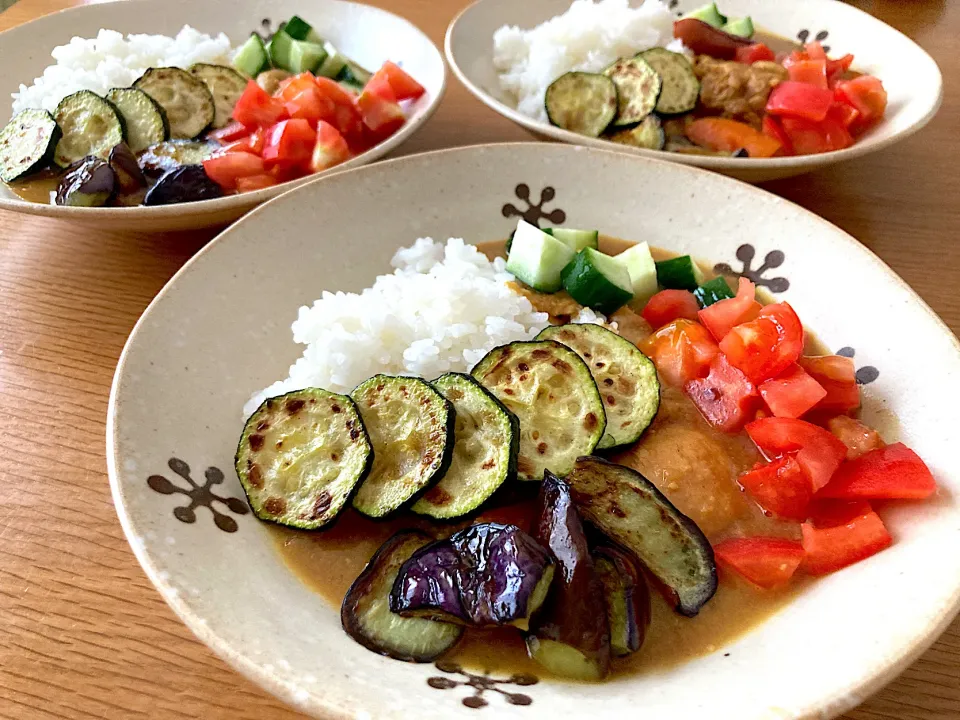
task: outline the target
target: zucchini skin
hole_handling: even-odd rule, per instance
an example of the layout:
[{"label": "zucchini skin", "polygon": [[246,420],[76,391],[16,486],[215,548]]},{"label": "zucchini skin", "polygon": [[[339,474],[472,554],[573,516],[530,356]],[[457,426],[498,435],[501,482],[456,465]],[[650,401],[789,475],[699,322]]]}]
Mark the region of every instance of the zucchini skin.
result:
[{"label": "zucchini skin", "polygon": [[[551,124],[566,130],[591,137],[599,137],[615,120],[618,109],[618,91],[614,81],[605,75],[575,71],[563,74],[551,83],[546,90],[544,102],[547,115]],[[588,109],[593,115],[588,118],[584,114]],[[600,103],[596,102],[596,97],[600,97]],[[572,112],[579,109],[579,114]]]},{"label": "zucchini skin", "polygon": [[[39,171],[50,165],[53,161],[56,148],[62,136],[61,128],[50,113],[42,110],[26,109],[14,116],[0,132],[0,152],[4,153],[0,159],[0,180],[10,183]],[[19,130],[24,132],[28,131],[27,122],[31,125],[44,124],[46,132],[45,145],[39,153],[34,151],[31,156],[34,160],[30,163],[24,162],[26,158],[15,164],[11,164],[9,155],[16,152],[16,148],[10,149],[8,143],[16,144],[18,138],[12,136]],[[35,132],[40,133],[44,128],[37,127]],[[14,171],[11,167],[17,167]]]}]

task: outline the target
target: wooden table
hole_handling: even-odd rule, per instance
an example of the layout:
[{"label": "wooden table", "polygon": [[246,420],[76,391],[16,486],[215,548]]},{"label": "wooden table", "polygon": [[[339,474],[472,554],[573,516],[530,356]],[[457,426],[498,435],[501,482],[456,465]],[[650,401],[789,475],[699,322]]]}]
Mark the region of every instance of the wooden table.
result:
[{"label": "wooden table", "polygon": [[[104,427],[110,383],[121,348],[140,313],[172,274],[212,236],[211,232],[158,236],[100,233],[49,220],[0,212],[0,686],[0,718],[258,718],[276,720],[299,717],[226,666],[190,634],[152,588],[127,545],[113,509],[104,461]],[[768,184],[768,189],[813,210],[857,237],[903,276],[956,332],[960,329],[960,137],[957,133],[960,110],[960,3],[946,0],[859,0],[856,4],[909,35],[931,52],[944,71],[947,98],[937,119],[919,135],[879,154],[807,176]],[[960,621],[914,665],[886,689],[846,717],[851,720],[960,718]],[[405,153],[473,143],[530,139],[526,133],[475,101],[452,76],[446,98],[427,128],[402,148]],[[420,26],[441,46],[446,24],[467,0],[376,0]],[[75,4],[82,0],[22,0],[0,16],[0,30]]]}]

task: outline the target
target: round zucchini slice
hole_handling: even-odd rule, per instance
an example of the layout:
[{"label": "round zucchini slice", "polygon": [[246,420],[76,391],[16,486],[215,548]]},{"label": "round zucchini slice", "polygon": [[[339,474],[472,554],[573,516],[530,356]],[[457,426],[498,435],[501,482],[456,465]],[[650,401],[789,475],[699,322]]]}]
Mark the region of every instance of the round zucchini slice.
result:
[{"label": "round zucchini slice", "polygon": [[587,364],[600,392],[607,420],[606,429],[596,449],[607,449],[634,443],[653,421],[659,409],[660,387],[655,364],[634,345],[611,330],[596,324],[568,324],[546,328],[537,336],[536,340],[553,340],[570,348]]},{"label": "round zucchini slice", "polygon": [[83,90],[63,98],[56,109],[55,118],[63,134],[56,148],[54,161],[62,167],[67,167],[88,156],[94,156],[106,160],[113,148],[126,140],[125,127],[121,116],[113,104],[90,91]]},{"label": "round zucchini slice", "polygon": [[692,65],[686,56],[658,47],[640,53],[637,57],[645,61],[659,75],[662,82],[662,89],[655,108],[656,112],[664,114],[679,114],[693,110],[696,105],[701,87]]},{"label": "round zucchini slice", "polygon": [[411,508],[414,512],[439,519],[452,519],[475,511],[510,477],[515,476],[520,434],[518,418],[471,376],[459,373],[447,373],[431,384],[452,404],[456,411],[454,448],[451,464],[443,478],[423,495]]},{"label": "round zucchini slice", "polygon": [[53,116],[44,110],[27,109],[14,116],[0,131],[0,180],[9,183],[43,169],[48,166],[54,155],[54,151],[61,137],[61,131]]},{"label": "round zucchini slice", "polygon": [[198,63],[191,66],[190,73],[206,84],[214,101],[215,109],[214,119],[212,124],[214,128],[221,128],[230,123],[234,107],[247,86],[247,80],[235,70],[225,66],[213,64]]},{"label": "round zucchini slice", "polygon": [[453,405],[425,381],[413,377],[377,375],[358,386],[352,394],[371,438],[375,454],[373,467],[354,498],[353,507],[363,514],[375,518],[385,517],[413,500],[443,478],[452,460],[455,437],[455,411]]},{"label": "round zucchini slice", "polygon": [[389,597],[400,568],[418,550],[434,540],[428,535],[414,529],[399,532],[387,540],[375,554],[345,595],[341,608],[341,623],[346,633],[365,648],[382,655],[407,662],[430,662],[455,645],[463,633],[463,626],[416,617],[403,617],[390,611]]},{"label": "round zucchini slice", "polygon": [[652,67],[639,57],[619,59],[605,69],[604,74],[612,79],[616,86],[618,99],[618,109],[613,124],[617,126],[631,125],[639,122],[653,112],[661,93],[662,83],[660,77]]},{"label": "round zucchini slice", "polygon": [[576,458],[593,452],[605,431],[606,419],[600,394],[588,367],[572,349],[552,340],[514,342],[491,350],[473,369],[472,374],[519,418],[520,426],[518,477],[523,480],[542,481],[546,469],[562,477],[573,468]]},{"label": "round zucchini slice", "polygon": [[599,74],[580,72],[569,72],[562,75],[547,88],[545,95],[545,108],[551,124],[576,133],[592,137],[599,137],[613,121],[617,114],[618,102],[616,85],[610,78]]},{"label": "round zucchini slice", "polygon": [[318,530],[334,521],[371,468],[373,460],[373,449],[356,406],[348,397],[313,387],[266,400],[246,422],[235,457],[236,470],[254,514],[261,519],[300,529]]},{"label": "round zucchini slice", "polygon": [[115,105],[125,123],[127,134],[127,144],[134,153],[139,153],[148,147],[166,140],[169,133],[169,127],[162,107],[143,91],[132,88],[114,88],[107,92],[106,99]]},{"label": "round zucchini slice", "polygon": [[642,121],[633,127],[620,130],[609,136],[610,140],[617,143],[650,150],[662,150],[665,144],[665,134],[660,120],[654,115],[650,114]]},{"label": "round zucchini slice", "polygon": [[215,119],[215,103],[210,91],[204,82],[182,69],[174,67],[150,68],[134,82],[134,87],[143,91],[162,107],[168,121],[171,139],[189,139],[199,136]]}]

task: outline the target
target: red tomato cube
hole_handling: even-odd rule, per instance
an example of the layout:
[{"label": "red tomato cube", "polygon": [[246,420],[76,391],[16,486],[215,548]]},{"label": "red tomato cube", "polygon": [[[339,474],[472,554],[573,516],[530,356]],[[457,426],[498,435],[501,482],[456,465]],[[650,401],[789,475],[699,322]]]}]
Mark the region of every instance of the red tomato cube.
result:
[{"label": "red tomato cube", "polygon": [[780,374],[797,361],[803,348],[804,336],[802,324],[790,305],[786,303],[778,303],[762,307],[757,318],[733,327],[720,342],[720,348],[733,366],[744,372],[751,381],[758,384]]},{"label": "red tomato cube", "polygon": [[226,190],[236,189],[238,179],[265,173],[263,160],[258,156],[250,153],[240,152],[231,152],[216,155],[203,161],[204,170],[208,177]]},{"label": "red tomato cube", "polygon": [[715,545],[714,550],[717,559],[723,565],[739,574],[750,582],[762,588],[769,589],[785,585],[791,578],[803,560],[805,553],[800,543],[782,538],[766,537],[729,538]]},{"label": "red tomato cube", "polygon": [[337,129],[328,123],[321,120],[317,127],[317,137],[309,169],[313,172],[320,172],[344,162],[350,157],[350,150],[346,141]]},{"label": "red tomato cube", "polygon": [[803,420],[788,418],[767,417],[747,424],[745,429],[750,437],[765,457],[772,460],[794,453],[797,461],[811,482],[815,492],[825,486],[846,458],[847,448],[839,439],[826,430]]},{"label": "red tomato cube", "polygon": [[719,343],[733,327],[754,319],[759,315],[762,306],[755,298],[755,284],[746,278],[740,277],[737,294],[734,298],[721,300],[699,311],[697,317]]},{"label": "red tomato cube", "polygon": [[760,394],[773,414],[778,417],[798,418],[806,413],[825,397],[827,393],[813,378],[797,365],[793,365],[780,375],[762,383],[759,387]]},{"label": "red tomato cube", "polygon": [[801,524],[802,542],[805,553],[805,557],[802,564],[803,570],[812,575],[824,575],[851,565],[875,554],[892,545],[892,539],[878,515],[873,510],[868,510],[862,514],[852,518],[843,524],[830,524],[826,527],[818,526],[814,521]]},{"label": "red tomato cube", "polygon": [[694,321],[698,319],[699,304],[692,292],[686,290],[668,289],[659,292],[652,296],[640,314],[655,330],[670,322],[682,318]]},{"label": "red tomato cube", "polygon": [[924,499],[936,492],[937,486],[930,470],[918,455],[901,442],[870,451],[856,459],[842,464],[828,484],[819,491],[818,497],[853,500],[892,499]]},{"label": "red tomato cube", "polygon": [[715,357],[709,367],[709,372],[705,378],[691,380],[684,385],[684,389],[706,420],[722,432],[735,432],[741,429],[747,421],[751,420],[759,403],[759,398],[756,388],[743,373],[728,363],[726,357],[721,354]]},{"label": "red tomato cube", "polygon": [[762,61],[775,61],[775,55],[771,49],[763,43],[755,43],[750,45],[737,47],[735,53],[735,60],[742,63],[749,64]]},{"label": "red tomato cube", "polygon": [[821,88],[804,82],[786,81],[775,86],[770,94],[767,102],[766,111],[771,114],[791,118],[798,118],[815,122],[823,121],[834,99],[834,95],[825,85]]},{"label": "red tomato cube", "polygon": [[370,92],[364,91],[357,99],[356,104],[361,116],[363,124],[380,142],[390,136],[395,132],[405,123],[406,119],[402,110],[396,102],[392,102]]},{"label": "red tomato cube", "polygon": [[234,107],[233,114],[233,119],[249,128],[264,127],[271,126],[286,117],[286,111],[281,100],[270,96],[255,82],[251,79]]},{"label": "red tomato cube", "polygon": [[788,455],[766,464],[761,464],[740,476],[739,483],[763,509],[779,517],[792,520],[801,521],[806,519],[809,505],[814,493],[812,485],[799,463],[793,456]]},{"label": "red tomato cube", "polygon": [[397,65],[390,61],[386,61],[380,70],[385,72],[391,87],[398,101],[420,98],[425,92],[425,88],[412,77]]},{"label": "red tomato cube", "polygon": [[689,381],[706,376],[711,363],[719,351],[716,343],[708,331],[700,324],[689,320],[681,319],[662,327],[641,343],[640,348],[655,364],[662,381],[671,385],[681,387]]},{"label": "red tomato cube", "polygon": [[798,359],[798,364],[822,386],[827,394],[816,406],[816,410],[841,413],[856,409],[860,404],[860,396],[855,374],[855,367],[852,359],[841,356],[805,356]]},{"label": "red tomato cube", "polygon": [[307,121],[303,119],[290,119],[278,123],[267,131],[263,153],[263,158],[266,163],[291,168],[306,168],[311,158],[316,141],[316,133]]}]

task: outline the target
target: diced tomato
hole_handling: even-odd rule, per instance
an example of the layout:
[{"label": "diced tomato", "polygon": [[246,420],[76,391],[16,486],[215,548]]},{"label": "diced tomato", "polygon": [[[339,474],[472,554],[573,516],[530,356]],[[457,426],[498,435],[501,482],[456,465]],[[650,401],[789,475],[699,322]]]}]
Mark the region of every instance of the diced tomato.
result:
[{"label": "diced tomato", "polygon": [[859,111],[852,106],[844,102],[837,102],[835,101],[828,112],[828,119],[833,118],[846,128],[849,128],[854,125],[859,117]]},{"label": "diced tomato", "polygon": [[798,317],[788,303],[776,303],[762,308],[757,318],[733,327],[720,342],[720,349],[728,358],[730,363],[745,373],[752,382],[759,384],[782,373],[798,360],[803,347],[803,327]]},{"label": "diced tomato", "polygon": [[274,178],[278,184],[297,179],[303,176],[307,170],[300,166],[290,166],[283,164],[278,164],[269,167],[268,174]]},{"label": "diced tomato", "polygon": [[852,501],[814,498],[808,509],[808,521],[821,529],[845,525],[860,516],[873,511],[869,502],[861,500]]},{"label": "diced tomato", "polygon": [[834,98],[833,92],[827,89],[808,84],[804,82],[786,81],[775,86],[769,96],[765,112],[787,118],[798,118],[815,122],[820,122],[825,118]]},{"label": "diced tomato", "polygon": [[881,119],[885,112],[887,104],[887,94],[880,80],[872,75],[862,75],[853,79],[837,82],[835,90],[838,96],[851,105],[860,113],[854,127],[857,131],[865,129]]},{"label": "diced tomato", "polygon": [[723,60],[734,60],[738,48],[753,44],[750,40],[723,31],[695,18],[686,18],[674,22],[674,37],[680,39],[687,48],[697,55],[706,55]]},{"label": "diced tomato", "polygon": [[715,545],[714,550],[716,557],[723,565],[736,572],[757,586],[768,589],[785,585],[790,579],[800,565],[805,555],[802,545],[798,542],[782,538],[766,537],[729,538]]},{"label": "diced tomato", "polygon": [[775,459],[796,452],[796,460],[811,482],[815,492],[826,485],[845,459],[847,450],[845,445],[831,433],[820,427],[799,419],[770,417],[748,423],[745,429],[750,437],[767,459]]},{"label": "diced tomato", "polygon": [[797,365],[793,365],[780,375],[764,382],[759,387],[761,396],[774,415],[778,417],[797,418],[805,414],[826,396],[826,392],[813,378]]},{"label": "diced tomato", "polygon": [[856,381],[854,361],[850,358],[839,356],[805,356],[798,359],[798,364],[826,390],[827,394],[815,408],[827,412],[847,412],[860,406],[859,388]]},{"label": "diced tomato", "polygon": [[918,455],[901,443],[896,443],[869,452],[854,460],[842,464],[829,483],[819,491],[818,497],[838,499],[925,499],[936,491],[937,485],[929,469]]},{"label": "diced tomato", "polygon": [[207,137],[223,144],[231,143],[246,137],[250,131],[246,126],[239,122],[234,121],[220,129],[210,132]]},{"label": "diced tomato", "polygon": [[255,81],[250,80],[234,107],[233,118],[248,128],[267,127],[273,125],[286,117],[286,111],[281,100],[270,96]]},{"label": "diced tomato", "polygon": [[684,389],[706,420],[716,428],[724,432],[737,432],[750,420],[754,418],[754,412],[760,403],[756,388],[742,372],[730,365],[724,355],[717,355],[711,363],[706,377],[691,380],[684,385]]},{"label": "diced tomato", "polygon": [[771,49],[763,43],[754,43],[750,45],[738,47],[736,50],[734,59],[738,62],[749,64],[762,61],[775,61],[775,55]]},{"label": "diced tomato", "polygon": [[316,141],[316,132],[305,119],[290,119],[278,123],[267,131],[264,148],[262,156],[265,162],[272,165],[280,165],[286,167],[306,168],[311,158]]},{"label": "diced tomato", "polygon": [[801,524],[802,538],[802,545],[806,554],[802,566],[805,571],[812,575],[821,575],[830,573],[858,562],[879,552],[892,544],[892,539],[878,515],[871,510],[848,520],[846,523],[820,527],[811,521]]},{"label": "diced tomato", "polygon": [[804,472],[799,463],[793,456],[788,455],[766,464],[760,464],[740,476],[738,482],[762,508],[779,517],[803,522],[807,517],[807,510],[814,493],[810,480]]},{"label": "diced tomato", "polygon": [[718,342],[724,338],[731,329],[735,326],[754,319],[758,316],[762,306],[755,298],[755,284],[748,279],[741,277],[738,286],[737,295],[733,298],[721,300],[699,311],[698,318]]},{"label": "diced tomato", "polygon": [[353,143],[363,141],[367,135],[360,115],[357,109],[352,106],[337,105],[335,111],[333,121],[331,122],[352,146]]},{"label": "diced tomato", "polygon": [[815,40],[804,45],[803,51],[805,54],[807,59],[820,60],[826,60],[827,58],[826,52],[820,42]]},{"label": "diced tomato", "polygon": [[314,126],[321,120],[331,120],[334,116],[336,106],[334,102],[320,92],[316,85],[311,82],[309,86],[297,93],[288,101],[284,105],[290,117],[304,119]]},{"label": "diced tomato", "polygon": [[240,193],[258,190],[278,184],[278,179],[267,173],[248,177],[237,178],[237,189]]},{"label": "diced tomato", "polygon": [[755,158],[772,157],[780,148],[779,142],[744,123],[726,118],[707,117],[694,120],[686,125],[685,131],[688,138],[694,143],[704,148],[715,151],[734,152],[740,149],[746,150],[749,156]]},{"label": "diced tomato", "polygon": [[791,81],[809,84],[822,89],[827,89],[828,85],[827,80],[827,61],[822,59],[817,60],[812,59],[808,60],[803,60],[791,63],[788,68],[789,77]]},{"label": "diced tomato", "polygon": [[317,127],[317,137],[311,161],[310,168],[312,172],[319,172],[345,162],[350,156],[350,150],[346,141],[336,128],[321,119]]},{"label": "diced tomato", "polygon": [[388,102],[394,103],[398,102],[396,94],[390,84],[386,71],[381,68],[370,79],[363,88],[363,92],[369,93]]},{"label": "diced tomato", "polygon": [[356,105],[359,111],[364,125],[378,140],[382,140],[390,136],[400,128],[406,121],[403,111],[399,105],[364,90],[356,101]]},{"label": "diced tomato", "polygon": [[215,155],[202,162],[204,170],[208,177],[222,187],[229,190],[236,189],[238,179],[265,173],[263,160],[258,156],[250,153],[240,152],[230,152]]},{"label": "diced tomato", "polygon": [[311,72],[303,72],[282,81],[278,90],[274,95],[284,102],[289,102],[305,90],[312,88],[317,89],[316,78]]},{"label": "diced tomato", "polygon": [[827,74],[828,86],[833,88],[847,71],[853,63],[854,57],[851,53],[836,59],[827,59]]},{"label": "diced tomato", "polygon": [[698,319],[699,304],[692,292],[686,290],[668,289],[659,292],[652,296],[641,312],[642,317],[655,329],[659,328],[674,320],[682,318],[694,321]]},{"label": "diced tomato", "polygon": [[658,330],[641,343],[640,349],[654,362],[662,380],[671,385],[681,387],[689,381],[706,376],[711,363],[718,353],[718,346],[708,331],[698,323],[682,319],[669,324]]},{"label": "diced tomato", "polygon": [[780,155],[793,155],[793,150],[792,145],[778,118],[771,115],[765,114],[762,121],[762,132],[767,135],[777,140],[781,145]]},{"label": "diced tomato", "polygon": [[847,448],[847,460],[855,459],[873,450],[884,447],[885,443],[878,432],[855,419],[845,415],[840,415],[830,419],[827,423],[827,429],[845,444]]},{"label": "diced tomato", "polygon": [[356,95],[351,92],[333,80],[322,76],[318,76],[313,80],[321,92],[338,105],[342,105],[352,107],[356,99]]},{"label": "diced tomato", "polygon": [[390,85],[398,101],[420,98],[425,92],[425,88],[412,77],[397,65],[391,61],[386,61],[380,70],[385,73],[389,81]]},{"label": "diced tomato", "polygon": [[264,142],[264,128],[257,128],[250,134],[223,147],[223,152],[244,152],[259,155],[262,153]]}]

